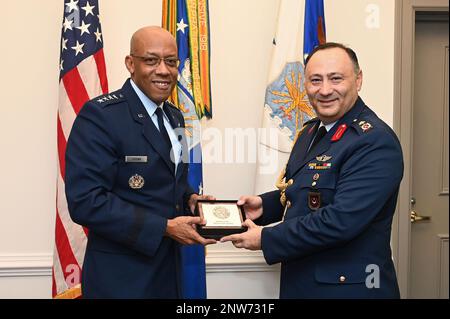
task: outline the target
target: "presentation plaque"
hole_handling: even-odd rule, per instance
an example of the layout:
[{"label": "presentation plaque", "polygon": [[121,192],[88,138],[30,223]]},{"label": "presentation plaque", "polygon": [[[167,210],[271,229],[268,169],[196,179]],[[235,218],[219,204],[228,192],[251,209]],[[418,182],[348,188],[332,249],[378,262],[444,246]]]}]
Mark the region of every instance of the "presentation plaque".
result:
[{"label": "presentation plaque", "polygon": [[227,235],[245,232],[248,228],[241,225],[245,218],[245,214],[241,206],[238,206],[236,200],[198,200],[195,211],[195,215],[203,217],[207,222],[205,226],[198,225],[197,228],[199,234],[205,238],[210,238],[219,239]]}]

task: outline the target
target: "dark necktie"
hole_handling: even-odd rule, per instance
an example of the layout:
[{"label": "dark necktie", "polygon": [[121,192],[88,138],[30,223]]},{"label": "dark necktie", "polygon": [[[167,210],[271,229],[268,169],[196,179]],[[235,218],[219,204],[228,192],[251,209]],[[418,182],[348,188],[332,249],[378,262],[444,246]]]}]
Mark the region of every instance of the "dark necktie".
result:
[{"label": "dark necktie", "polygon": [[164,117],[162,108],[161,107],[157,107],[156,112],[158,122],[159,130],[167,146],[167,147],[172,148],[171,140],[165,127],[163,117]]},{"label": "dark necktie", "polygon": [[156,112],[158,122],[159,130],[168,149],[169,153],[169,155],[173,162],[173,159],[171,155],[173,154],[173,151],[171,141],[168,133],[165,127],[163,119],[164,115],[163,116],[163,111],[161,107],[157,107]]},{"label": "dark necktie", "polygon": [[327,132],[325,126],[321,126],[317,131],[313,141],[309,149],[308,153],[310,153],[314,148],[326,134]]}]

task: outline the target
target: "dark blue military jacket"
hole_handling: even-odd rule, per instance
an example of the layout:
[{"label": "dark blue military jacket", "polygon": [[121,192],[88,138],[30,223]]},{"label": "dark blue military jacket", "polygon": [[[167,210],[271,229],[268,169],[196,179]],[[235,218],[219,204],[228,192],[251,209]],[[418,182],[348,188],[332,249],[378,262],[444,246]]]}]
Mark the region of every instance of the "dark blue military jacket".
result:
[{"label": "dark blue military jacket", "polygon": [[[70,214],[73,221],[88,228],[88,240],[82,275],[82,289],[84,297],[92,298],[180,298],[178,252],[179,244],[164,235],[168,220],[185,214],[186,200],[192,192],[187,183],[187,162],[179,163],[176,174],[172,170],[168,151],[160,134],[128,80],[120,90],[97,98],[86,103],[76,118],[68,141],[66,155],[66,193]],[[182,135],[185,120],[179,110],[172,106],[166,108],[172,126]],[[189,153],[184,149],[183,154]]]},{"label": "dark blue military jacket", "polygon": [[[306,123],[293,149],[286,167],[286,181],[293,180],[286,190],[287,208],[284,221],[276,226],[264,228],[262,232],[262,250],[268,264],[281,263],[280,298],[399,298],[399,291],[390,246],[391,226],[401,179],[403,175],[403,163],[401,147],[395,134],[359,97],[354,107],[341,118],[310,153],[305,155],[320,121],[315,119]],[[259,222],[263,224],[273,223],[282,219],[284,208],[280,203],[280,191],[275,191],[263,194],[263,216]]]}]

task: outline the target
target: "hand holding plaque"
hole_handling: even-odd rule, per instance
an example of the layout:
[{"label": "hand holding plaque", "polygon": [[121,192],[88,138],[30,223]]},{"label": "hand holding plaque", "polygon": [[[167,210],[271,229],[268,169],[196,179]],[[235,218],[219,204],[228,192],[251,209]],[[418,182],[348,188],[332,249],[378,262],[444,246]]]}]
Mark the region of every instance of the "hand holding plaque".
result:
[{"label": "hand holding plaque", "polygon": [[242,225],[245,218],[245,214],[243,211],[241,206],[238,206],[236,200],[198,200],[195,211],[195,214],[206,220],[206,225],[197,225],[197,230],[200,235],[205,238],[210,238],[219,239],[222,237],[227,235],[245,232],[248,229]]}]

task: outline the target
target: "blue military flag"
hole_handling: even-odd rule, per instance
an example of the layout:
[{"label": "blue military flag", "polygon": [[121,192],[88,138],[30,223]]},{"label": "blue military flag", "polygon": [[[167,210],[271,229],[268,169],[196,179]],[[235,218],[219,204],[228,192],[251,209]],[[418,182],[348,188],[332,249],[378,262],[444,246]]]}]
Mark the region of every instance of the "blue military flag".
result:
[{"label": "blue military flag", "polygon": [[305,10],[304,33],[304,40],[303,51],[304,61],[307,57],[313,50],[318,45],[326,42],[326,31],[325,26],[324,7],[323,0],[305,0]]},{"label": "blue military flag", "polygon": [[[210,86],[209,65],[210,54],[209,49],[209,25],[208,0],[163,0],[163,27],[170,31],[176,37],[178,48],[178,54],[180,61],[177,89],[172,93],[171,100],[180,110],[184,116],[186,124],[186,133],[190,154],[188,181],[192,188],[201,194],[203,190],[202,181],[202,163],[200,137],[201,131],[200,119],[204,116],[212,118]],[[202,245],[194,245],[190,246],[183,246],[181,251],[182,267],[182,292],[184,298],[206,298],[206,282],[205,249]]]}]

